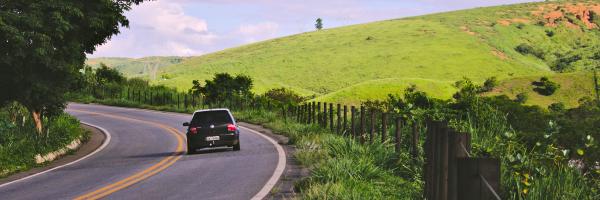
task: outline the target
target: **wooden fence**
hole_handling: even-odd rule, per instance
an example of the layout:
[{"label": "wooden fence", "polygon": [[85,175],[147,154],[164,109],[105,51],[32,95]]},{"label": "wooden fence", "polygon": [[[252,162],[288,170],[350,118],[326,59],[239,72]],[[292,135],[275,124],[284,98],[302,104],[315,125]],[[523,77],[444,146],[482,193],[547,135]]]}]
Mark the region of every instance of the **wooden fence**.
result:
[{"label": "wooden fence", "polygon": [[466,133],[459,133],[449,128],[447,123],[431,121],[424,123],[418,121],[404,119],[396,114],[368,108],[321,102],[309,102],[298,105],[282,105],[269,101],[253,99],[232,99],[214,104],[206,104],[201,97],[184,93],[132,90],[117,91],[95,90],[91,92],[97,97],[123,99],[138,103],[159,106],[169,105],[186,110],[191,109],[202,109],[220,107],[226,107],[232,110],[264,109],[276,112],[285,120],[292,120],[298,123],[317,125],[336,134],[352,138],[362,143],[389,142],[394,143],[394,148],[397,154],[407,150],[415,163],[421,156],[420,149],[420,132],[426,130],[423,148],[425,161],[424,167],[424,198],[446,200],[499,199],[498,193],[500,184],[500,160],[489,158],[474,158],[470,156],[470,135]]}]

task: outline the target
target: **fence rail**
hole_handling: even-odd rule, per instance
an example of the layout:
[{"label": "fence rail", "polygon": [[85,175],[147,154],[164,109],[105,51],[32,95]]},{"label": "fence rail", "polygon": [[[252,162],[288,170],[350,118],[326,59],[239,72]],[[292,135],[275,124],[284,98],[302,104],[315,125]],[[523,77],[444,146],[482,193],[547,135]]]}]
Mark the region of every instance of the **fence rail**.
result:
[{"label": "fence rail", "polygon": [[[232,98],[226,101],[211,103],[207,103],[202,96],[166,91],[146,91],[127,88],[127,90],[115,91],[104,88],[94,88],[88,92],[98,98],[121,99],[136,103],[157,106],[170,106],[186,110],[202,109],[220,107],[227,107],[232,110],[266,109],[278,113],[286,122],[291,120],[299,123],[317,125],[330,132],[336,134],[354,139],[361,143],[369,143],[384,142],[393,143],[394,149],[396,153],[408,152],[415,163],[424,156],[424,198],[429,199],[454,200],[459,199],[500,199],[497,191],[500,185],[500,167],[498,159],[484,158],[472,158],[470,151],[470,138],[469,134],[457,132],[449,128],[447,123],[430,121],[423,123],[417,120],[406,119],[396,114],[375,109],[368,109],[364,106],[359,107],[322,102],[308,102],[297,105],[285,105],[262,99],[244,98]],[[424,139],[423,153],[420,152],[420,132],[425,132]]]}]

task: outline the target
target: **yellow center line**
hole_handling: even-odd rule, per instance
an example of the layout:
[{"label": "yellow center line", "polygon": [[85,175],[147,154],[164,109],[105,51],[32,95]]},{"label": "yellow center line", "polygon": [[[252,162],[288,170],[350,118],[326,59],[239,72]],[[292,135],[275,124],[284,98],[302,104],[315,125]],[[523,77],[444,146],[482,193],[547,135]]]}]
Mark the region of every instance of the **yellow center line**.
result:
[{"label": "yellow center line", "polygon": [[113,183],[91,192],[85,194],[75,198],[75,200],[92,199],[98,199],[106,196],[132,185],[152,176],[164,170],[173,164],[179,159],[180,159],[184,150],[183,145],[184,140],[181,132],[176,129],[166,125],[154,122],[150,122],[132,118],[109,114],[79,110],[73,109],[69,109],[72,111],[84,113],[100,115],[108,117],[147,124],[161,128],[166,130],[174,136],[175,136],[178,142],[176,150],[173,154],[163,159],[159,162],[146,169],[131,176],[125,178],[117,182]]}]

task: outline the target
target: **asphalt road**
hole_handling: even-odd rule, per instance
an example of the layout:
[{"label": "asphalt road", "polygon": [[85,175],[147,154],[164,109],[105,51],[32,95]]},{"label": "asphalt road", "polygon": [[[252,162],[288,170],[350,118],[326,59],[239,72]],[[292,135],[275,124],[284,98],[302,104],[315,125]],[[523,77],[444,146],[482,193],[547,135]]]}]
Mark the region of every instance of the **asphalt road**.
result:
[{"label": "asphalt road", "polygon": [[97,105],[69,104],[67,112],[84,122],[103,128],[110,133],[110,141],[105,148],[80,162],[25,180],[0,187],[0,199],[75,199],[79,198],[128,199],[249,199],[255,196],[272,177],[277,166],[281,162],[276,146],[262,136],[242,128],[240,134],[241,151],[233,151],[229,149],[211,150],[204,150],[192,155],[185,155],[185,128],[180,124],[191,119],[191,115],[155,112]]}]

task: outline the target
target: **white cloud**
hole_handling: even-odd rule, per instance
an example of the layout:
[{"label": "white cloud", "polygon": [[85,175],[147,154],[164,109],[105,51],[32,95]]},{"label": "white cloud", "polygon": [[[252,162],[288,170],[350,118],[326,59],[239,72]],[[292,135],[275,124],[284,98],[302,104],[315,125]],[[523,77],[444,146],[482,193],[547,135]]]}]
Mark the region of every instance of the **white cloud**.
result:
[{"label": "white cloud", "polygon": [[181,4],[165,1],[153,1],[144,3],[133,8],[130,12],[126,14],[130,22],[130,29],[121,28],[122,33],[112,38],[107,44],[101,45],[92,57],[111,56],[138,57],[153,55],[170,55],[187,56],[198,55],[202,53],[202,47],[214,43],[218,38],[218,36],[210,32],[206,21],[192,16],[186,15]]}]

